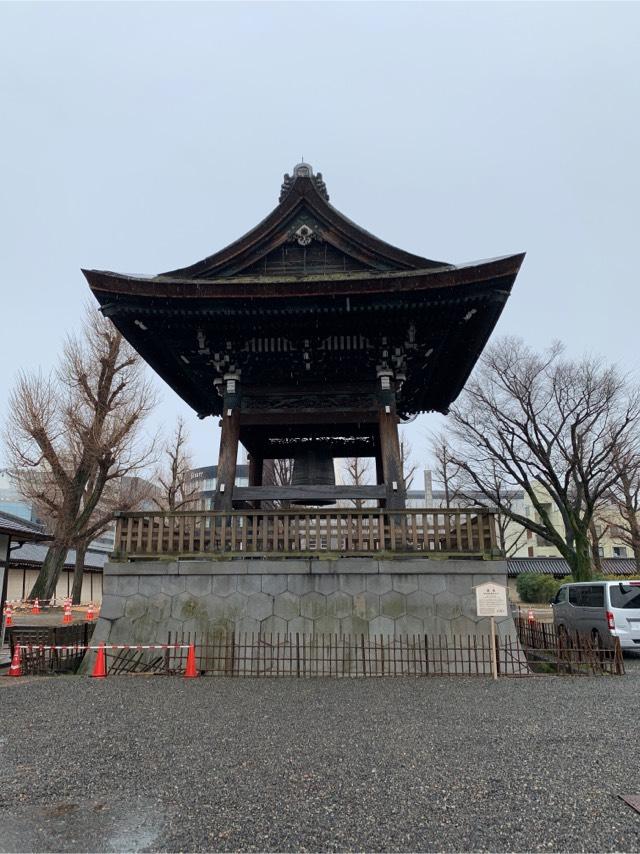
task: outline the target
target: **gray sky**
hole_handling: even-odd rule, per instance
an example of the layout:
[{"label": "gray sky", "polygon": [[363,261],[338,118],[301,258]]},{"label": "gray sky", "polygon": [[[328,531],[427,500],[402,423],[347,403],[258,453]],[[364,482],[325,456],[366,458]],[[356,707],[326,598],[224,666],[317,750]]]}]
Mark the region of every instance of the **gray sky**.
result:
[{"label": "gray sky", "polygon": [[[408,251],[456,263],[526,250],[527,258],[496,332],[520,335],[537,348],[563,338],[571,354],[594,351],[635,371],[638,367],[638,240],[640,193],[640,4],[405,3],[0,4],[0,102],[2,311],[0,397],[3,407],[18,368],[48,368],[55,360],[66,332],[76,325],[88,292],[80,266],[134,273],[155,273],[193,263],[242,235],[276,205],[283,173],[303,157],[323,173],[333,204],[365,228]],[[197,465],[215,463],[219,433],[212,419],[201,422],[161,381],[162,402],[153,425],[171,430],[179,411],[188,418]],[[423,463],[426,431],[437,425],[434,416],[423,416],[409,427],[417,461]]]}]

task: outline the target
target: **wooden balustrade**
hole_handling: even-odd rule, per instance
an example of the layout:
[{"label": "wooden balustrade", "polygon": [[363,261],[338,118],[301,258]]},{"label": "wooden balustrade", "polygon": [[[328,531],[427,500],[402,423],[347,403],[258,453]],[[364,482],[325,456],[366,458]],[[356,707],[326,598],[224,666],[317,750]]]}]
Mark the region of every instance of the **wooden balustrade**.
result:
[{"label": "wooden balustrade", "polygon": [[233,511],[229,512],[195,511],[167,513],[143,512],[124,513],[118,516],[114,556],[118,558],[147,559],[166,557],[182,557],[264,555],[290,556],[319,555],[373,555],[386,552],[408,554],[414,553],[447,556],[470,555],[495,556],[499,554],[496,539],[494,514],[484,509],[415,509],[394,511],[333,508],[308,510]]}]

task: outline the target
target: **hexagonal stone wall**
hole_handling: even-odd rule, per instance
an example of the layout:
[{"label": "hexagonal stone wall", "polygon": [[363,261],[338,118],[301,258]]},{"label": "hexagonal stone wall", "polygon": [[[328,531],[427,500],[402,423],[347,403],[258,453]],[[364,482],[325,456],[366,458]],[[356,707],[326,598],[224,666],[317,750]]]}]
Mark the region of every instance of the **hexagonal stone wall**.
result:
[{"label": "hexagonal stone wall", "polygon": [[[382,560],[346,558],[333,560],[223,561],[108,563],[105,568],[104,588],[106,592],[95,636],[98,640],[143,643],[165,643],[170,631],[174,636],[189,632],[218,634],[230,631],[258,635],[343,635],[387,636],[456,635],[488,632],[488,621],[476,617],[474,586],[488,580],[506,585],[506,563],[497,561]],[[503,636],[514,631],[511,617],[498,619],[498,630]]]}]

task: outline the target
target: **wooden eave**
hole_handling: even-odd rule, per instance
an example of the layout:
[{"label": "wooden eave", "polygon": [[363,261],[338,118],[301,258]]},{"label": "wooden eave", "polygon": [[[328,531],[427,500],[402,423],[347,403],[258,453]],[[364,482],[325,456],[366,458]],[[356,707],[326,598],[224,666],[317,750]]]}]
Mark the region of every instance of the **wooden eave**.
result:
[{"label": "wooden eave", "polygon": [[322,238],[373,268],[419,269],[446,266],[446,264],[409,253],[383,241],[356,224],[336,209],[323,197],[311,177],[296,177],[287,195],[271,213],[250,231],[223,249],[194,264],[161,274],[172,279],[206,279],[241,275],[242,268],[246,267],[281,245],[288,239],[288,225],[305,210],[321,224]]},{"label": "wooden eave", "polygon": [[463,286],[485,283],[489,280],[498,281],[503,280],[509,291],[525,257],[524,253],[461,265],[403,271],[337,273],[326,275],[286,276],[259,276],[196,280],[174,276],[136,277],[106,271],[82,270],[97,299],[102,305],[110,297],[136,297],[181,300],[276,299],[280,298],[290,300],[295,297],[318,297],[409,293],[434,289],[453,289]]}]

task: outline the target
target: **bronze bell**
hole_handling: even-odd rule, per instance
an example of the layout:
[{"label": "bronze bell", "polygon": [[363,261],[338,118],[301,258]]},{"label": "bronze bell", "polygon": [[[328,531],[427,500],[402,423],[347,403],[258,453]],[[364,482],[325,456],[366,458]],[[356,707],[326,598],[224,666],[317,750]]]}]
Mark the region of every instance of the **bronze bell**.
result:
[{"label": "bronze bell", "polygon": [[[292,485],[299,487],[311,487],[324,485],[329,486],[335,486],[335,474],[332,455],[326,447],[310,445],[298,449],[294,455],[294,462],[292,474]],[[320,501],[311,497],[309,500],[299,499],[291,503],[320,505],[333,504],[334,500]]]}]

